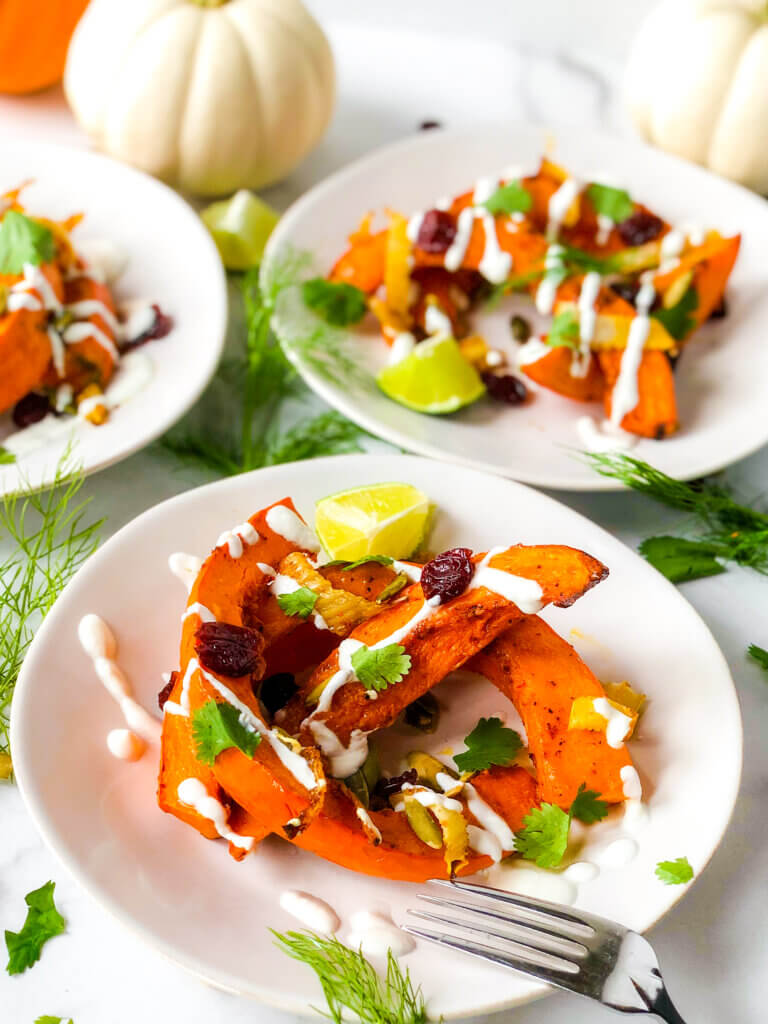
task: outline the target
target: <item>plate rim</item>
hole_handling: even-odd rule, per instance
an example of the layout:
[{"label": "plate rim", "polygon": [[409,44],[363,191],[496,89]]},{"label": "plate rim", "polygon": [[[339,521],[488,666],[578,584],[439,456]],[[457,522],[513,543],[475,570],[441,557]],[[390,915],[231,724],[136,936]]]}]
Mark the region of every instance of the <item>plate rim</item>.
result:
[{"label": "plate rim", "polygon": [[[213,378],[224,351],[229,317],[227,277],[215,243],[194,209],[178,192],[161,180],[139,169],[100,152],[70,144],[12,137],[4,145],[5,155],[15,151],[25,156],[29,151],[38,151],[41,166],[53,167],[57,156],[63,153],[126,175],[149,186],[188,217],[191,224],[196,222],[201,248],[207,250],[212,269],[218,265],[217,270],[209,280],[211,293],[206,301],[219,325],[207,338],[203,352],[207,357],[197,382],[171,416],[167,415],[139,439],[138,435],[128,438],[118,453],[106,456],[88,465],[82,464],[80,469],[84,477],[111,467],[149,446],[180,420],[198,400]],[[67,446],[57,440],[41,447],[41,451],[47,451],[53,457],[32,476],[32,490],[43,489],[51,485],[59,458],[64,455]],[[0,494],[12,495],[28,488],[24,472],[24,458],[4,467],[0,479],[7,475],[10,479],[6,487],[0,487]],[[44,179],[44,173],[33,179],[35,183]]]},{"label": "plate rim", "polygon": [[[287,993],[279,993],[254,982],[248,992],[237,987],[236,980],[212,969],[194,956],[179,953],[172,944],[157,936],[90,878],[87,870],[57,844],[57,831],[48,825],[44,802],[35,791],[34,768],[28,767],[19,738],[22,716],[33,713],[34,661],[46,643],[48,633],[56,629],[58,618],[66,614],[67,595],[81,577],[112,557],[112,551],[124,543],[126,536],[136,531],[138,537],[152,517],[168,506],[178,507],[198,501],[202,492],[206,497],[237,482],[274,480],[281,485],[306,462],[331,469],[341,461],[352,464],[357,462],[369,469],[372,461],[412,467],[417,479],[420,464],[434,465],[434,461],[417,454],[345,454],[268,467],[208,483],[171,497],[142,512],[112,535],[70,580],[36,634],[21,669],[13,698],[10,731],[11,746],[21,752],[14,754],[14,775],[24,804],[46,846],[87,894],[132,934],[191,975],[215,988],[305,1017],[317,1017],[317,1009]],[[743,769],[743,723],[738,693],[728,662],[708,624],[678,589],[622,541],[593,520],[560,501],[521,482],[479,470],[460,470],[480,478],[490,477],[512,491],[530,492],[536,499],[582,521],[610,545],[622,547],[637,569],[695,617],[711,642],[720,671],[728,682],[727,695],[733,709],[737,743],[730,748],[729,783],[722,824],[693,881],[687,886],[669,890],[670,902],[664,911],[647,924],[643,932],[653,929],[698,882],[718,849],[734,815]],[[555,992],[543,984],[521,997],[479,1006],[468,1012],[442,1013],[445,1020],[454,1020],[516,1008]]]},{"label": "plate rim", "polygon": [[[542,487],[569,492],[580,491],[586,493],[628,490],[624,483],[596,474],[592,485],[577,477],[553,480],[551,476],[528,470],[511,477],[497,465],[451,453],[440,447],[379,423],[375,417],[367,414],[363,404],[349,401],[341,389],[337,390],[289,348],[287,354],[307,386],[334,408],[373,434],[412,453],[452,464],[480,470],[538,488]],[[544,137],[575,136],[579,128],[555,120],[545,122],[517,120],[490,122],[471,128],[443,128],[413,134],[378,147],[331,173],[300,196],[286,209],[266,245],[263,266],[276,257],[284,237],[302,217],[306,208],[349,179],[354,179],[366,166],[401,150],[430,147],[436,138],[473,139],[498,131],[511,136],[516,131],[537,131]],[[580,133],[616,148],[641,152],[655,160],[684,169],[693,176],[736,191],[765,213],[764,199],[745,187],[722,177],[702,166],[653,146],[636,136],[624,138],[601,130],[585,128]],[[752,455],[768,443],[768,420],[762,436],[739,448],[737,455],[704,460],[693,469],[676,476],[678,480],[687,481],[719,472]],[[581,454],[578,448],[574,443],[574,453]]]}]

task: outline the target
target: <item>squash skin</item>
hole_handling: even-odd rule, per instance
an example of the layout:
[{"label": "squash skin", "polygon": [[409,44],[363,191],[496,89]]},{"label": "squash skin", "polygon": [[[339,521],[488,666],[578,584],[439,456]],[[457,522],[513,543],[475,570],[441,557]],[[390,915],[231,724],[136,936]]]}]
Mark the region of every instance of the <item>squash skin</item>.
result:
[{"label": "squash skin", "polygon": [[[0,317],[0,365],[2,369],[0,376],[0,412],[10,409],[28,393],[41,385],[52,358],[51,344],[47,332],[47,311],[20,309]],[[41,265],[41,270],[49,282],[57,298],[61,301],[64,295],[64,287],[59,269],[55,263]],[[20,275],[0,275],[0,282],[10,285],[19,280]]]},{"label": "squash skin", "polygon": [[575,697],[605,697],[605,692],[599,681],[573,648],[537,615],[521,619],[472,660],[469,668],[487,677],[516,707],[525,727],[530,752],[537,770],[539,800],[556,804],[567,811],[583,782],[610,804],[625,800],[620,771],[633,763],[626,747],[609,747],[604,733],[568,728],[571,706]]},{"label": "squash skin", "polygon": [[[679,427],[673,370],[669,357],[662,350],[644,350],[638,370],[638,391],[639,399],[637,405],[622,418],[621,427],[628,432],[653,439],[660,440],[674,433]],[[623,350],[604,350],[597,353],[599,362],[605,376],[606,386],[604,401],[606,418],[610,418],[612,405],[612,392],[620,372]]]},{"label": "squash skin", "polygon": [[0,7],[0,93],[19,94],[33,92],[47,87],[59,81],[63,74],[68,44],[77,23],[88,4],[87,0],[5,0]]}]

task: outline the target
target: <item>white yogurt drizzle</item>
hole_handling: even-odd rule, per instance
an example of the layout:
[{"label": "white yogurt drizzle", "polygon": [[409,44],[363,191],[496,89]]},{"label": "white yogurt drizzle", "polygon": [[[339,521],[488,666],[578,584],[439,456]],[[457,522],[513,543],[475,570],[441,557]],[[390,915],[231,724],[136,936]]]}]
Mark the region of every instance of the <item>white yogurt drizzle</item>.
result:
[{"label": "white yogurt drizzle", "polygon": [[606,420],[599,424],[588,414],[577,418],[576,429],[580,439],[587,451],[598,453],[605,452],[627,451],[637,443],[637,437],[613,425],[610,421]]},{"label": "white yogurt drizzle", "polygon": [[622,355],[619,374],[612,392],[610,422],[615,426],[620,426],[625,416],[635,408],[639,400],[638,375],[645,344],[650,331],[650,310],[656,294],[653,282],[653,272],[646,272],[641,277],[641,286],[636,298],[636,314],[631,321],[625,349]]},{"label": "white yogurt drizzle", "polygon": [[579,348],[574,353],[571,363],[570,372],[573,377],[584,378],[587,374],[591,359],[591,343],[594,337],[597,323],[597,316],[595,305],[600,291],[602,280],[599,273],[592,271],[584,276],[578,300],[579,326]]},{"label": "white yogurt drizzle", "polygon": [[[463,809],[462,803],[454,798],[428,788],[415,785],[408,783],[404,783],[401,788],[401,793],[406,793],[419,804],[427,808],[439,806],[445,810],[461,813]],[[405,807],[404,801],[398,801],[395,806],[395,811],[403,811]]]},{"label": "white yogurt drizzle", "polygon": [[233,846],[248,851],[252,850],[255,838],[242,836],[228,828],[229,811],[221,802],[210,794],[202,781],[196,778],[187,778],[178,785],[177,793],[180,801],[195,810],[197,814],[211,822],[220,836],[230,842]]},{"label": "white yogurt drizzle", "polygon": [[295,512],[283,505],[275,505],[266,512],[266,523],[271,530],[288,541],[307,551],[320,552],[320,545],[314,533],[300,518]]},{"label": "white yogurt drizzle", "polygon": [[190,699],[189,692],[194,673],[198,671],[208,684],[239,712],[240,723],[248,730],[261,736],[269,745],[283,765],[298,782],[308,790],[316,788],[319,782],[307,761],[284,742],[276,731],[270,729],[254,715],[250,708],[239,699],[231,689],[224,684],[214,675],[203,668],[195,658],[191,658],[187,665],[183,679],[179,705],[167,700],[164,708],[165,713],[190,715]]},{"label": "white yogurt drizzle", "polygon": [[260,536],[254,527],[248,522],[244,522],[221,534],[216,542],[216,547],[227,545],[229,555],[236,560],[241,557],[245,549],[245,545],[251,546],[260,540]]},{"label": "white yogurt drizzle", "polygon": [[310,720],[308,724],[316,744],[323,752],[329,762],[331,775],[335,778],[346,778],[353,774],[365,761],[368,755],[368,747],[367,734],[360,730],[353,730],[350,736],[349,744],[346,748],[336,735],[322,720]]},{"label": "white yogurt drizzle", "polygon": [[356,815],[363,825],[368,834],[372,836],[374,841],[374,846],[381,843],[382,837],[378,828],[372,820],[366,808],[359,805],[356,809]]},{"label": "white yogurt drizzle", "polygon": [[490,567],[489,563],[497,555],[507,550],[504,546],[491,549],[476,567],[469,589],[484,587],[501,596],[515,605],[525,614],[536,614],[543,606],[543,591],[536,581],[508,573],[502,570]]},{"label": "white yogurt drizzle", "polygon": [[129,729],[114,729],[107,734],[106,743],[111,754],[118,759],[131,762],[139,761],[146,749],[146,743],[141,737]]},{"label": "white yogurt drizzle", "polygon": [[583,183],[575,178],[569,176],[551,196],[548,205],[548,215],[547,238],[556,239],[558,235],[563,221],[572,205],[584,187]]},{"label": "white yogurt drizzle", "polygon": [[425,330],[430,337],[451,337],[453,334],[453,326],[449,317],[436,305],[428,305],[425,314]]},{"label": "white yogurt drizzle", "polygon": [[205,606],[198,602],[193,602],[185,610],[181,617],[182,622],[193,615],[197,615],[203,623],[209,623],[216,622],[216,616]]},{"label": "white yogurt drizzle", "polygon": [[553,311],[556,297],[557,289],[562,278],[561,272],[564,266],[565,249],[559,244],[555,242],[548,246],[544,260],[544,275],[538,285],[534,301],[537,311],[542,315],[549,315]]},{"label": "white yogurt drizzle", "polygon": [[494,863],[498,863],[502,859],[504,851],[500,842],[492,833],[483,828],[468,823],[467,828],[468,841],[470,848],[480,855],[488,856]]},{"label": "white yogurt drizzle", "polygon": [[82,648],[92,661],[97,675],[107,690],[119,705],[129,728],[143,739],[151,743],[159,743],[162,727],[160,722],[135,700],[131,683],[116,661],[117,643],[114,634],[105,621],[95,614],[88,614],[79,622],[78,635]]},{"label": "white yogurt drizzle", "polygon": [[598,228],[596,236],[596,243],[601,246],[606,244],[614,227],[614,223],[613,219],[603,214],[597,214],[597,221]]},{"label": "white yogurt drizzle", "polygon": [[50,283],[40,267],[27,263],[23,263],[23,278],[11,286],[7,306],[8,310],[12,312],[19,308],[34,310],[40,310],[44,309],[58,312],[62,309],[62,305]]},{"label": "white yogurt drizzle", "polygon": [[606,720],[606,741],[610,747],[617,749],[623,746],[632,726],[632,718],[613,706],[606,697],[593,698],[592,704],[595,712]]},{"label": "white yogurt drizzle", "polygon": [[512,267],[512,256],[502,249],[499,243],[494,216],[482,206],[498,187],[498,180],[490,178],[482,178],[477,182],[473,193],[472,204],[461,211],[458,217],[456,235],[445,255],[444,264],[447,270],[454,272],[461,266],[471,239],[475,220],[480,220],[483,226],[485,240],[483,253],[478,266],[479,271],[491,284],[501,284],[506,280]]},{"label": "white yogurt drizzle", "polygon": [[279,900],[280,907],[315,932],[328,935],[335,933],[339,928],[341,923],[337,914],[327,902],[304,891],[298,890],[286,890],[281,893]]},{"label": "white yogurt drizzle", "polygon": [[352,949],[360,949],[365,956],[384,957],[389,951],[395,957],[400,957],[415,949],[415,942],[411,936],[396,925],[388,915],[378,911],[361,910],[353,914],[350,920],[351,931],[347,943]]},{"label": "white yogurt drizzle", "polygon": [[116,316],[103,302],[93,299],[84,299],[65,305],[65,310],[74,315],[76,319],[86,319],[93,315],[97,315],[104,321],[115,336],[120,336],[121,328]]},{"label": "white yogurt drizzle", "polygon": [[513,851],[515,847],[515,838],[513,832],[501,816],[481,798],[474,787],[466,781],[462,791],[466,798],[467,808],[484,830],[494,837],[504,851]]},{"label": "white yogurt drizzle", "polygon": [[172,574],[183,583],[189,593],[191,590],[198,575],[202,567],[202,560],[196,556],[181,552],[177,552],[170,555],[168,561],[168,565]]},{"label": "white yogurt drizzle", "polygon": [[391,567],[397,574],[405,574],[411,582],[420,582],[423,566],[397,560],[394,560]]},{"label": "white yogurt drizzle", "polygon": [[402,361],[410,355],[416,346],[416,340],[414,335],[408,331],[398,332],[393,341],[390,349],[388,361],[389,365],[394,365]]},{"label": "white yogurt drizzle", "polygon": [[[273,569],[270,583],[272,594],[276,597],[296,592],[298,590],[302,589],[302,585],[288,575],[275,574]],[[330,628],[321,614],[313,611],[312,616],[315,627],[321,630],[327,630]]]}]

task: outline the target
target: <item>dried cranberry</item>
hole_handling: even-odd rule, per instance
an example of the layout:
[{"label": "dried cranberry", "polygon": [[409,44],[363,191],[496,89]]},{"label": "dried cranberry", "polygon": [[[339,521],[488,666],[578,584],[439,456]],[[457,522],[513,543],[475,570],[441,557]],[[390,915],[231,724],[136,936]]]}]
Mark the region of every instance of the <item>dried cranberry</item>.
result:
[{"label": "dried cranberry", "polygon": [[648,211],[640,209],[618,224],[618,231],[623,242],[630,246],[637,246],[656,239],[663,232],[664,224],[662,220]]},{"label": "dried cranberry", "polygon": [[718,304],[709,315],[708,320],[717,320],[725,318],[728,314],[728,308],[725,296],[722,296]]},{"label": "dried cranberry", "polygon": [[635,282],[625,281],[615,281],[610,286],[611,290],[630,305],[634,306],[639,289],[639,284]]},{"label": "dried cranberry", "polygon": [[454,217],[447,211],[433,209],[425,212],[417,237],[417,245],[423,251],[429,253],[443,253],[448,250],[456,235],[456,225]]},{"label": "dried cranberry", "polygon": [[162,688],[159,692],[157,698],[160,711],[163,711],[166,703],[170,696],[175,684],[178,674],[177,672],[171,672],[169,681]]},{"label": "dried cranberry", "polygon": [[442,124],[438,121],[433,119],[428,119],[421,122],[419,126],[419,131],[427,131],[442,128]]},{"label": "dried cranberry", "polygon": [[370,809],[375,811],[389,807],[389,798],[400,792],[404,784],[416,785],[418,781],[418,774],[416,768],[410,768],[398,776],[389,778],[379,778],[370,796]]},{"label": "dried cranberry", "polygon": [[474,566],[471,560],[471,550],[466,548],[457,548],[443,552],[425,565],[422,571],[421,584],[424,595],[428,599],[438,596],[444,601],[457,597],[465,591],[474,574]]},{"label": "dried cranberry", "polygon": [[263,680],[259,689],[259,697],[266,710],[272,715],[284,707],[299,688],[295,681],[295,677],[289,673],[276,673]]},{"label": "dried cranberry", "polygon": [[199,625],[195,635],[195,645],[197,654],[202,665],[213,672],[232,677],[239,677],[253,672],[264,666],[261,656],[264,645],[263,636],[256,630],[224,623],[210,622]]},{"label": "dried cranberry", "polygon": [[123,343],[121,347],[121,351],[126,352],[141,346],[150,341],[162,338],[168,335],[174,326],[174,321],[172,317],[164,313],[157,304],[152,304],[152,309],[154,313],[154,320],[150,327],[135,338]]},{"label": "dried cranberry", "polygon": [[42,420],[51,410],[49,399],[43,395],[31,391],[15,405],[12,414],[12,418],[15,425],[20,428],[24,428]]},{"label": "dried cranberry", "polygon": [[512,405],[519,405],[525,402],[529,392],[521,379],[509,374],[497,374],[490,372],[480,374],[490,397],[496,400]]}]

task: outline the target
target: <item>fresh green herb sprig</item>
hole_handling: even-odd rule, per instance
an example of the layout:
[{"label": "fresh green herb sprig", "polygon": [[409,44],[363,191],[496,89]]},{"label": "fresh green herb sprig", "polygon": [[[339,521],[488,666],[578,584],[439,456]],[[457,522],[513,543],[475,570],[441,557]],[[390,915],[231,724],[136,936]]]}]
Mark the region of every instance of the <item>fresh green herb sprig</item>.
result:
[{"label": "fresh green herb sprig", "polygon": [[306,619],[312,612],[318,600],[318,595],[309,588],[305,587],[298,587],[297,589],[288,593],[278,595],[277,600],[279,606],[286,615]]},{"label": "fresh green herb sprig", "polygon": [[554,868],[560,865],[567,848],[571,822],[575,818],[586,824],[592,824],[603,819],[608,814],[608,806],[596,791],[588,790],[582,782],[568,811],[546,802],[535,808],[523,819],[523,828],[515,832],[515,846],[518,853],[525,859],[533,861],[541,868]]},{"label": "fresh green herb sprig", "polygon": [[593,182],[587,189],[586,193],[591,202],[597,214],[606,217],[615,223],[623,221],[632,215],[634,209],[634,205],[628,192],[622,189]]},{"label": "fresh green herb sprig", "polygon": [[567,347],[573,349],[578,349],[580,340],[580,327],[578,314],[573,309],[566,309],[554,316],[545,343],[551,347]]},{"label": "fresh green herb sprig", "polygon": [[90,500],[80,498],[83,475],[69,450],[58,464],[50,491],[31,493],[27,490],[0,500],[0,537],[11,550],[0,562],[0,754],[9,755],[9,711],[16,680],[28,648],[37,629],[70,578],[97,547],[99,530],[103,520],[92,520],[88,515]]},{"label": "fresh green herb sprig", "polygon": [[[263,275],[255,267],[242,277],[240,287],[244,320],[242,354],[224,361],[203,399],[182,424],[164,436],[160,445],[185,462],[202,465],[217,475],[234,475],[263,467],[328,455],[363,451],[360,441],[368,434],[334,410],[304,419],[284,432],[279,425],[281,409],[290,400],[299,401],[309,394],[270,328],[271,320],[280,297],[289,289],[296,289],[309,262],[303,254],[290,253],[275,261]],[[323,373],[341,377],[356,370],[335,330],[325,325],[308,329],[307,334],[292,342],[292,347]]]},{"label": "fresh green herb sprig", "polygon": [[686,857],[680,857],[673,861],[663,861],[658,863],[655,870],[655,874],[660,881],[667,885],[675,885],[684,884],[692,880],[694,876],[694,871]]},{"label": "fresh green herb sprig", "polygon": [[738,502],[727,487],[720,483],[709,480],[686,483],[675,479],[643,461],[625,454],[585,453],[585,457],[599,474],[616,480],[669,508],[685,513],[689,517],[681,528],[689,537],[648,538],[641,547],[641,551],[657,568],[674,581],[689,580],[714,574],[720,562],[733,562],[768,575],[768,513]]},{"label": "fresh green herb sprig", "polygon": [[333,937],[322,937],[313,933],[292,931],[281,933],[273,931],[278,946],[291,957],[311,968],[317,976],[327,1002],[328,1011],[325,1015],[337,1024],[342,1024],[346,1011],[364,1024],[427,1024],[427,1011],[421,989],[413,986],[408,969],[403,970],[392,954],[388,951],[386,975],[382,979],[361,951],[351,949]]},{"label": "fresh green herb sprig", "polygon": [[533,204],[532,196],[519,180],[513,180],[499,186],[496,190],[482,205],[493,215],[501,214],[524,213],[528,212]]},{"label": "fresh green herb sprig", "polygon": [[54,900],[55,883],[49,880],[45,885],[28,893],[25,897],[28,912],[20,932],[5,930],[5,942],[9,958],[6,967],[7,973],[11,975],[22,973],[37,962],[40,958],[43,946],[50,939],[64,932],[66,928],[66,921],[56,908]]},{"label": "fresh green herb sprig", "polygon": [[411,659],[401,644],[393,643],[380,648],[370,648],[364,645],[352,654],[350,661],[357,678],[365,687],[379,692],[396,683],[401,681],[411,668]]},{"label": "fresh green herb sprig", "polygon": [[55,249],[54,239],[51,230],[43,224],[15,210],[8,210],[0,223],[0,273],[9,274],[21,274],[25,264],[37,265],[53,260]]},{"label": "fresh green herb sprig", "polygon": [[495,765],[506,766],[512,763],[523,746],[522,739],[517,731],[505,727],[498,717],[481,718],[475,727],[465,738],[464,742],[467,750],[454,756],[454,761],[459,772],[473,772],[482,771]]},{"label": "fresh green herb sprig", "polygon": [[210,700],[192,713],[192,728],[197,758],[205,764],[214,765],[217,756],[223,751],[232,748],[237,748],[248,757],[252,758],[261,741],[261,736],[245,727],[242,723],[238,710],[230,704]]},{"label": "fresh green herb sprig", "polygon": [[748,656],[764,671],[768,674],[768,650],[765,649],[755,644],[750,644],[747,651]]}]

